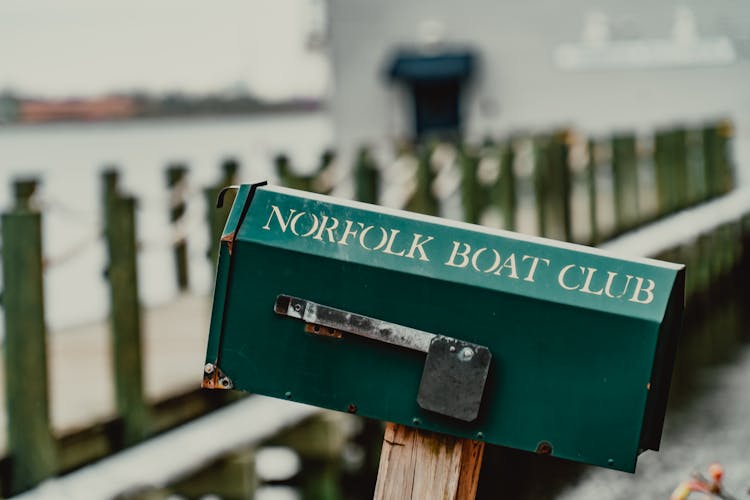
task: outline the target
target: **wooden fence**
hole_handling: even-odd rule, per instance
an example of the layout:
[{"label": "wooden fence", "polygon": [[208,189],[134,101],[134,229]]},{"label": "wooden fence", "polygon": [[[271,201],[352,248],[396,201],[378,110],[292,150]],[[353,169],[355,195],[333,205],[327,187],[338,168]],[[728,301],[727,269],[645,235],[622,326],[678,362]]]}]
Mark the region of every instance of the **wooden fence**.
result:
[{"label": "wooden fence", "polygon": [[[695,129],[662,130],[650,138],[621,133],[607,140],[582,137],[570,131],[525,136],[519,135],[477,146],[435,143],[401,148],[392,167],[380,167],[369,149],[360,149],[351,173],[357,199],[380,203],[388,190],[401,190],[398,206],[427,214],[448,215],[452,202],[456,217],[512,229],[534,228],[537,234],[594,245],[649,222],[725,194],[733,188],[729,148],[730,126],[723,122]],[[16,205],[2,216],[3,306],[5,313],[5,372],[8,425],[8,455],[0,463],[0,482],[3,495],[27,490],[46,478],[69,471],[139,442],[229,402],[238,397],[223,391],[194,392],[152,405],[143,398],[140,309],[137,293],[136,198],[122,192],[116,170],[108,169],[102,173],[102,234],[109,254],[107,275],[110,286],[111,338],[117,418],[67,436],[53,436],[49,422],[46,337],[44,313],[41,217],[33,198],[36,182],[31,180],[15,182]],[[652,256],[688,264],[688,312],[704,310],[748,280],[750,220],[746,212],[690,241],[680,241]],[[324,152],[317,172],[307,176],[298,175],[286,156],[276,157],[277,175],[284,185],[327,193],[334,189],[335,165],[333,152]],[[223,164],[220,181],[202,190],[207,202],[206,225],[212,242],[217,242],[230,204],[220,211],[212,207],[219,189],[236,181],[238,164],[230,161]],[[170,220],[178,226],[186,210],[185,165],[169,165],[166,176],[170,195]],[[172,239],[178,288],[187,289],[189,280],[184,234]],[[317,466],[308,466],[329,478],[339,459],[328,454]],[[319,433],[312,431],[291,445],[304,456],[303,445]],[[213,244],[207,254],[214,264],[217,254]]]}]

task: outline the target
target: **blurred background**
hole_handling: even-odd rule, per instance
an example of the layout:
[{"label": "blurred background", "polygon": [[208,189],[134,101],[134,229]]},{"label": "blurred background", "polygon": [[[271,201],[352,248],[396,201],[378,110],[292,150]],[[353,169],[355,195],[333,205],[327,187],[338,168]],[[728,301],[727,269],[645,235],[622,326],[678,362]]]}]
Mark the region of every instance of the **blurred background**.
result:
[{"label": "blurred background", "polygon": [[[297,188],[688,264],[687,319],[676,368],[661,452],[642,455],[636,475],[605,471],[498,447],[487,447],[478,498],[664,498],[691,472],[717,460],[725,464],[727,488],[742,496],[750,483],[750,461],[743,444],[750,441],[750,354],[747,331],[750,254],[750,5],[740,1],[529,1],[524,3],[469,1],[260,0],[129,2],[9,0],[0,3],[0,207],[4,213],[1,245],[4,412],[0,412],[0,494],[49,498],[371,498],[383,431],[381,423],[277,402],[266,408],[261,398],[198,389],[205,350],[218,239],[227,211],[212,208],[221,186],[265,180]],[[221,439],[204,430],[213,422],[244,422],[243,433],[224,428]]]}]

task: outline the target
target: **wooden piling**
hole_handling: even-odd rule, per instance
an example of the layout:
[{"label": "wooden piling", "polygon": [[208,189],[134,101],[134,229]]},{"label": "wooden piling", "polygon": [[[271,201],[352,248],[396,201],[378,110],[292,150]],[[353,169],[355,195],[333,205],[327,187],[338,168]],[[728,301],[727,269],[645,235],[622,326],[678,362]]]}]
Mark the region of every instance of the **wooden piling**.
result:
[{"label": "wooden piling", "polygon": [[599,242],[599,235],[598,226],[599,222],[598,217],[597,179],[598,167],[597,148],[596,143],[593,139],[589,139],[587,143],[588,161],[586,167],[586,180],[588,195],[588,201],[589,223],[590,230],[589,237],[589,245],[596,246]]},{"label": "wooden piling", "polygon": [[550,136],[535,139],[535,190],[537,206],[539,235],[568,241],[572,240],[572,228],[570,198],[571,183],[568,156],[567,131],[561,131]]},{"label": "wooden piling", "polygon": [[229,157],[224,159],[221,164],[221,179],[218,184],[223,187],[235,184],[237,181],[237,177],[239,170],[239,162],[234,158]]},{"label": "wooden piling", "polygon": [[612,161],[615,226],[616,232],[623,232],[636,226],[639,220],[639,210],[638,165],[636,153],[636,140],[633,134],[624,134],[614,136],[611,141],[612,149]]},{"label": "wooden piling", "polygon": [[426,144],[422,144],[418,146],[418,166],[416,174],[416,188],[413,196],[406,206],[406,210],[431,215],[438,215],[438,203],[433,191],[434,173],[431,167],[431,158],[434,146]]},{"label": "wooden piling", "polygon": [[5,385],[7,421],[8,453],[11,458],[11,493],[20,493],[56,473],[58,468],[57,449],[50,430],[48,372],[43,287],[41,214],[30,209],[30,198],[36,183],[25,182],[16,184],[17,204],[14,210],[2,215],[2,235],[3,301],[5,328]]},{"label": "wooden piling", "polygon": [[683,128],[677,128],[672,131],[671,138],[671,147],[673,151],[674,160],[673,169],[673,181],[675,188],[675,209],[678,210],[687,207],[689,198],[688,177],[687,135],[687,131]]},{"label": "wooden piling", "polygon": [[111,353],[113,360],[115,393],[117,413],[122,420],[122,443],[125,447],[144,439],[149,434],[149,417],[143,390],[143,378],[141,312],[138,297],[138,287],[136,253],[135,200],[131,197],[124,197],[112,192],[105,210],[107,244],[109,256],[108,274],[110,285],[111,309],[110,317],[111,327]]},{"label": "wooden piling", "polygon": [[166,174],[166,180],[167,186],[170,190],[170,202],[169,217],[176,235],[174,238],[173,248],[175,263],[175,270],[178,288],[182,293],[189,288],[188,266],[187,243],[186,238],[184,234],[178,234],[179,229],[178,224],[185,214],[187,207],[185,198],[187,167],[182,164],[172,164],[167,167]]},{"label": "wooden piling", "polygon": [[327,412],[311,417],[301,424],[287,430],[270,440],[268,444],[291,448],[297,453],[301,461],[301,471],[294,481],[301,489],[303,498],[331,500],[340,500],[344,497],[341,487],[341,459],[348,437],[346,419],[354,417],[348,415]]},{"label": "wooden piling", "polygon": [[355,199],[366,203],[377,204],[379,195],[379,172],[368,147],[362,145],[358,152],[354,170],[355,188]]},{"label": "wooden piling", "polygon": [[499,181],[495,189],[496,197],[499,198],[499,204],[503,216],[504,228],[511,231],[515,231],[517,226],[516,214],[517,206],[517,194],[516,185],[517,181],[514,168],[515,156],[513,139],[511,138],[500,149],[500,174]]},{"label": "wooden piling", "polygon": [[397,424],[387,423],[374,499],[379,500],[402,499],[430,499],[469,500],[475,498],[484,450],[484,443],[420,430]]},{"label": "wooden piling", "polygon": [[711,198],[728,192],[733,187],[733,177],[729,153],[729,142],[732,135],[732,126],[730,121],[723,121],[704,126],[702,130],[702,142],[704,171],[707,197]]},{"label": "wooden piling", "polygon": [[472,223],[478,223],[482,209],[480,198],[480,188],[477,177],[477,169],[479,160],[476,153],[470,145],[466,144],[461,144],[458,149],[458,155],[461,171],[461,199],[463,211],[463,220]]},{"label": "wooden piling", "polygon": [[533,149],[533,177],[535,202],[537,221],[537,234],[540,236],[548,236],[546,214],[546,201],[550,187],[548,171],[549,171],[548,156],[547,152],[549,139],[545,136],[538,136],[532,139]]}]

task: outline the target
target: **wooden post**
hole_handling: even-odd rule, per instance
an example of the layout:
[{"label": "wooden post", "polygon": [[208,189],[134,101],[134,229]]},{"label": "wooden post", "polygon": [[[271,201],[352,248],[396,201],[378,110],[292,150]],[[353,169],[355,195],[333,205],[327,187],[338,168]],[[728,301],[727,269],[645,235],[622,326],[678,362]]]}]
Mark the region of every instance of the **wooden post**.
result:
[{"label": "wooden post", "polygon": [[16,184],[17,206],[13,211],[2,215],[2,238],[3,300],[5,327],[5,392],[7,419],[8,453],[12,460],[10,492],[17,493],[26,490],[57,472],[57,452],[49,424],[48,374],[43,287],[41,214],[30,209],[30,201],[36,182],[24,181]]},{"label": "wooden post", "polygon": [[438,434],[388,422],[386,427],[374,500],[403,499],[431,499],[468,500],[475,498],[485,443]]},{"label": "wooden post", "polygon": [[730,190],[733,183],[731,167],[728,154],[728,145],[732,132],[731,122],[723,121],[718,123],[705,126],[702,131],[703,160],[706,189],[708,198],[724,194]]},{"label": "wooden post", "polygon": [[416,176],[416,188],[413,196],[407,205],[406,210],[431,215],[437,215],[438,211],[437,201],[432,190],[432,186],[434,179],[434,174],[431,167],[431,158],[434,148],[426,144],[422,144],[418,146],[418,166]]},{"label": "wooden post", "polygon": [[[182,164],[174,164],[167,167],[166,174],[167,186],[171,190],[170,197],[170,219],[174,230],[177,230],[177,224],[184,215],[187,207],[185,197],[185,186],[187,170],[186,166]],[[187,290],[189,285],[188,268],[187,242],[184,235],[180,235],[174,239],[174,246],[175,269],[178,288],[181,292]]]},{"label": "wooden post", "polygon": [[568,158],[567,131],[561,131],[550,137],[539,138],[535,151],[535,177],[539,226],[539,235],[570,241],[572,237],[570,198],[571,185]]},{"label": "wooden post", "polygon": [[368,203],[377,204],[379,193],[379,173],[370,153],[369,148],[362,146],[358,152],[354,171],[355,183],[355,199]]},{"label": "wooden post", "polygon": [[511,231],[515,231],[517,223],[516,218],[517,197],[516,192],[516,179],[514,167],[515,158],[513,138],[509,138],[507,142],[500,149],[500,171],[499,182],[497,186],[498,196],[500,200],[501,211],[503,216],[504,228]]},{"label": "wooden post", "polygon": [[599,242],[598,221],[597,210],[598,212],[597,185],[597,181],[598,163],[596,153],[596,143],[593,139],[589,139],[587,144],[588,152],[588,163],[586,169],[586,179],[588,191],[588,198],[589,220],[590,231],[589,244],[595,247]]},{"label": "wooden post", "polygon": [[534,164],[533,172],[535,201],[537,220],[537,234],[541,236],[548,236],[546,201],[550,187],[549,180],[548,145],[550,139],[546,136],[537,136],[532,139]]},{"label": "wooden post", "polygon": [[135,201],[132,197],[123,197],[116,193],[110,193],[105,211],[106,221],[106,232],[109,256],[108,276],[110,283],[111,309],[111,353],[113,360],[116,407],[118,414],[122,420],[122,444],[126,446],[137,442],[146,437],[149,431],[149,416],[143,393],[143,386],[140,306],[138,300],[138,290],[136,256]]},{"label": "wooden post", "polygon": [[239,162],[234,158],[225,158],[222,162],[221,166],[222,176],[219,185],[223,187],[235,184],[239,168]]},{"label": "wooden post", "polygon": [[635,137],[631,134],[614,136],[611,141],[612,149],[612,161],[615,222],[616,232],[621,232],[630,229],[638,223],[639,211],[638,168]]},{"label": "wooden post", "polygon": [[461,197],[463,212],[463,220],[472,223],[478,223],[481,213],[481,206],[478,180],[477,175],[478,159],[475,151],[467,144],[461,144],[458,149],[458,154],[461,170]]},{"label": "wooden post", "polygon": [[687,206],[688,198],[688,175],[687,152],[687,131],[683,128],[678,128],[672,131],[671,138],[671,147],[674,160],[673,167],[673,177],[672,181],[675,187],[675,202],[677,211]]},{"label": "wooden post", "polygon": [[671,177],[669,153],[667,145],[668,141],[668,132],[664,131],[657,131],[654,137],[653,162],[657,194],[657,215],[662,216],[672,211],[672,185],[670,181]]}]

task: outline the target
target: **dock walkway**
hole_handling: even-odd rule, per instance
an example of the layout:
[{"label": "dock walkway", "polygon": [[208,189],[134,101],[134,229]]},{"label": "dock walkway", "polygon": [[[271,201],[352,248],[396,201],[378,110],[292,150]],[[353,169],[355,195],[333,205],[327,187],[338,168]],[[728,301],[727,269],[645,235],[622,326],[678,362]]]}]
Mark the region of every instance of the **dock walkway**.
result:
[{"label": "dock walkway", "polygon": [[[67,434],[116,417],[110,350],[110,332],[107,319],[92,324],[49,332],[48,341],[51,422],[55,435]],[[193,390],[200,386],[210,315],[210,297],[187,294],[167,304],[143,310],[143,344],[145,393],[150,403]],[[6,414],[3,410],[0,414],[0,451],[5,452],[7,448]],[[0,371],[0,400],[5,400],[4,366]]]}]

